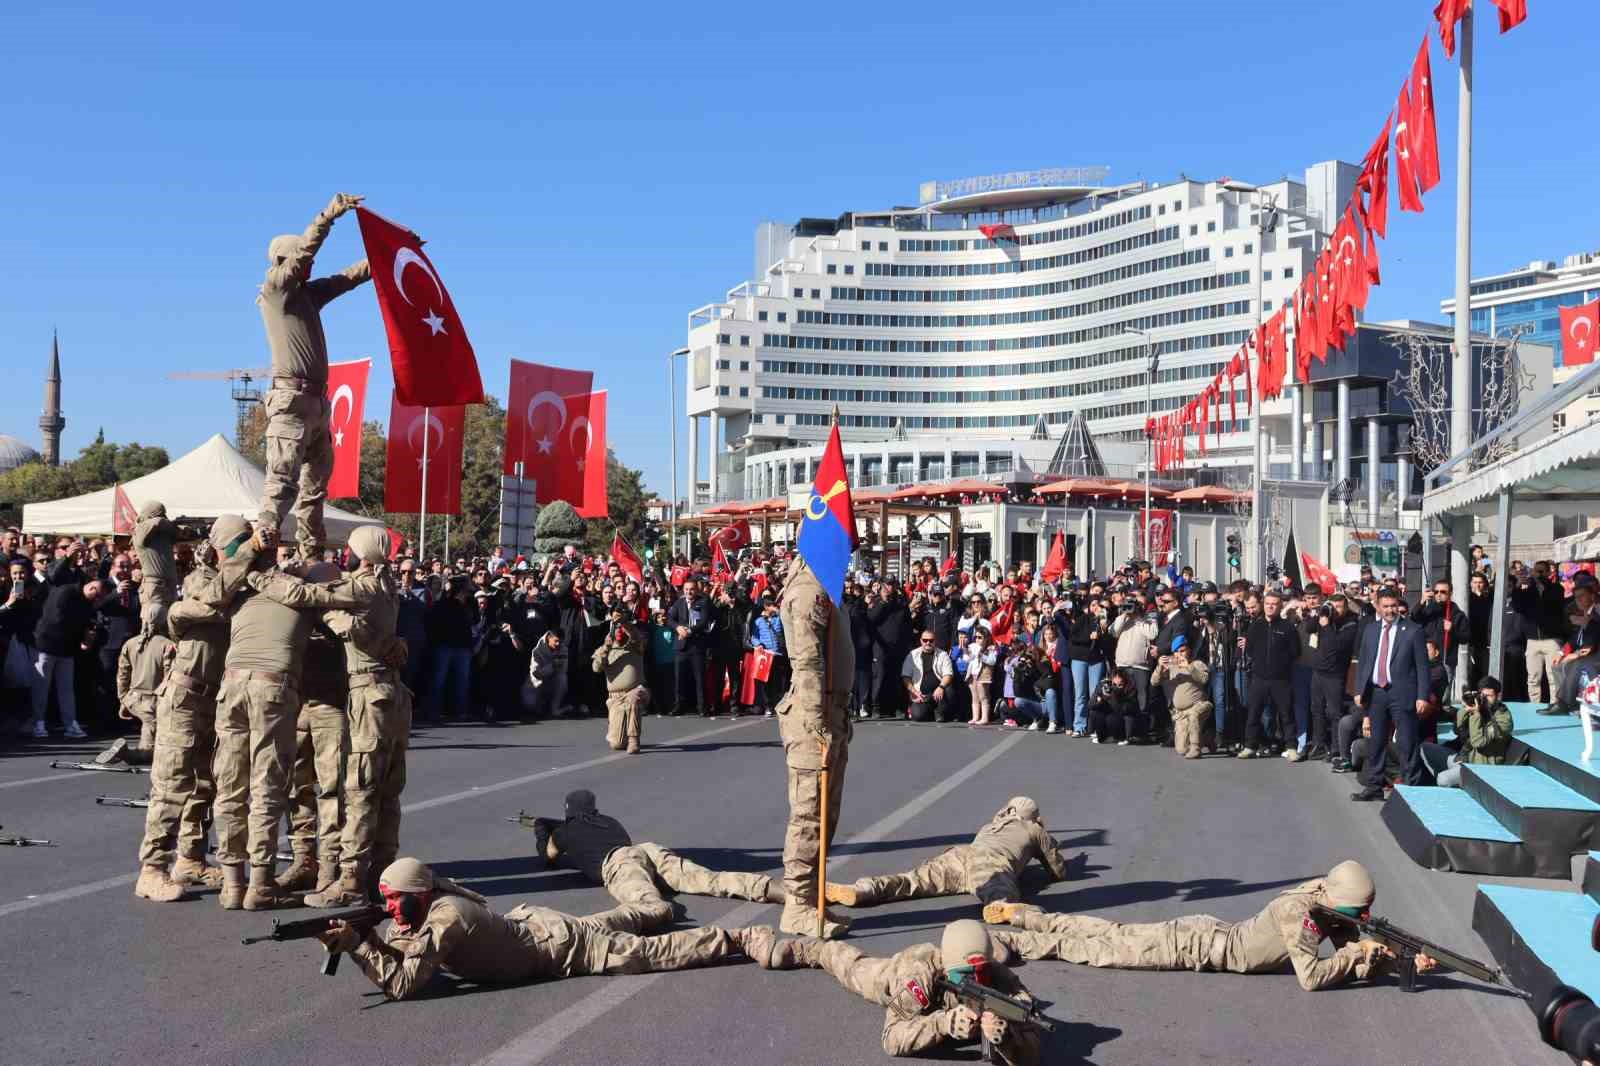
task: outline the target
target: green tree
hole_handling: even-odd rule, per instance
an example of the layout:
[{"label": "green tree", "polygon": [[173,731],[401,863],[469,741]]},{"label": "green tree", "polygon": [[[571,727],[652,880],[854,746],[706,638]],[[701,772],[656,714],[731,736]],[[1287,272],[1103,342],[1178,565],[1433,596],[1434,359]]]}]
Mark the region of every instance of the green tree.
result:
[{"label": "green tree", "polygon": [[257,403],[251,410],[245,422],[241,439],[236,442],[239,451],[254,464],[264,468],[266,460],[265,453],[265,434],[268,421],[263,404]]},{"label": "green tree", "polygon": [[[163,467],[171,461],[163,448],[137,444],[119,445],[106,442],[102,429],[93,442],[83,448],[77,458],[55,468],[39,462],[25,464],[0,476],[0,523],[20,524],[22,505],[52,501],[103,489],[118,483],[126,483]],[[112,522],[109,507],[106,514],[107,532]]]},{"label": "green tree", "polygon": [[535,523],[535,547],[541,554],[554,555],[563,552],[568,544],[583,547],[586,533],[586,524],[571,504],[565,501],[557,500],[543,506]]}]

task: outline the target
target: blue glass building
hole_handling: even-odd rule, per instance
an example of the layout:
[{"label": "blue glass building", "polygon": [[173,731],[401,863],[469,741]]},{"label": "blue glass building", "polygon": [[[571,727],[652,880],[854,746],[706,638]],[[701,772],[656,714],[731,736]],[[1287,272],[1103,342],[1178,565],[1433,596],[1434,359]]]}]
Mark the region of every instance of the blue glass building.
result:
[{"label": "blue glass building", "polygon": [[[1600,298],[1600,253],[1585,253],[1568,257],[1560,264],[1540,260],[1516,271],[1473,280],[1471,284],[1471,323],[1473,331],[1498,336],[1506,336],[1519,327],[1532,325],[1524,340],[1554,348],[1556,366],[1564,365],[1563,339],[1560,332],[1559,308],[1578,306]],[[1453,323],[1455,312],[1455,299],[1441,301],[1441,310]]]}]

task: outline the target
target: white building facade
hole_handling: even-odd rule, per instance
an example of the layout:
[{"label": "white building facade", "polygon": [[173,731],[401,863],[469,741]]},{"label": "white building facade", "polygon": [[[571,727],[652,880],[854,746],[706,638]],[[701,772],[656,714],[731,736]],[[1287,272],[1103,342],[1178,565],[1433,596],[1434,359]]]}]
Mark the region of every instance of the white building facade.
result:
[{"label": "white building facade", "polygon": [[[1011,472],[1040,448],[1023,443],[1057,435],[1078,412],[1104,450],[1142,462],[1147,391],[1156,416],[1184,405],[1222,369],[1263,314],[1269,315],[1292,294],[1348,199],[1358,168],[1330,161],[1307,168],[1303,181],[1286,179],[1252,189],[1227,180],[1103,185],[1104,171],[1038,171],[923,185],[919,205],[758,227],[755,277],[689,314],[685,386],[691,505],[783,495],[794,482],[808,482],[836,405],[854,484],[862,487]],[[1249,421],[1242,418],[1205,460],[1213,467],[1249,466]],[[1266,433],[1288,444],[1292,389],[1264,411]],[[1261,203],[1276,205],[1274,228],[1262,233]],[[1147,340],[1158,359],[1154,382],[1147,382]]]}]

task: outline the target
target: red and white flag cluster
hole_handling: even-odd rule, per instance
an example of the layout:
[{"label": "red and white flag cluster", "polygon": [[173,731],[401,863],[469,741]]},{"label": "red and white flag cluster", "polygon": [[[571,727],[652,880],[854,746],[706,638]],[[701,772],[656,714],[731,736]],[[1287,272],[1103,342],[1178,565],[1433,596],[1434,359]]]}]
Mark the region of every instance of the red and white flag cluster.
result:
[{"label": "red and white flag cluster", "polygon": [[[1178,409],[1162,417],[1147,419],[1146,432],[1154,443],[1155,468],[1161,472],[1187,464],[1187,435],[1197,433],[1199,454],[1207,454],[1207,433],[1219,440],[1223,427],[1222,405],[1226,401],[1229,431],[1235,426],[1241,391],[1245,413],[1250,415],[1256,401],[1278,397],[1287,378],[1290,346],[1292,342],[1297,381],[1308,380],[1312,362],[1325,362],[1332,350],[1343,352],[1373,289],[1381,280],[1378,240],[1387,237],[1391,142],[1394,154],[1394,179],[1401,211],[1422,212],[1422,197],[1440,183],[1440,161],[1428,39],[1426,34],[1395,106],[1363,161],[1356,189],[1312,269],[1303,275],[1294,296],[1256,328],[1208,385]],[[1454,27],[1471,0],[1443,0],[1436,12],[1448,54],[1454,50]],[[1494,0],[1501,9],[1502,33],[1526,18],[1526,3]],[[1587,349],[1591,355],[1597,338],[1591,330]]]}]

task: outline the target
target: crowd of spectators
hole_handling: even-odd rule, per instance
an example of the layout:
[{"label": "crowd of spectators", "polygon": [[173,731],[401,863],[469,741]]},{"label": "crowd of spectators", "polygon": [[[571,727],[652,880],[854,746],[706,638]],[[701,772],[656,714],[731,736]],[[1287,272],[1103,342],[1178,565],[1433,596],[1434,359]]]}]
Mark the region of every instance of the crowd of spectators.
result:
[{"label": "crowd of spectators", "polygon": [[[1427,583],[1413,598],[1367,572],[1328,595],[1316,585],[1196,582],[1189,570],[1130,562],[1108,576],[1037,575],[1029,562],[1003,572],[993,564],[958,574],[924,560],[902,579],[852,572],[843,593],[856,650],[851,707],[855,715],[1022,729],[1116,745],[1166,744],[1191,757],[1221,754],[1327,761],[1337,773],[1359,768],[1372,756],[1371,713],[1353,699],[1371,679],[1355,676],[1363,634],[1376,620],[1409,618],[1425,637],[1427,680],[1414,715],[1382,720],[1389,777],[1452,783],[1458,763],[1502,758],[1511,733],[1505,699],[1534,699],[1556,714],[1573,710],[1581,684],[1599,674],[1600,616],[1592,573],[1561,580],[1550,562],[1510,568],[1499,676],[1489,668],[1492,575],[1486,555],[1475,549],[1471,587],[1463,598],[1444,580]],[[747,550],[732,572],[713,576],[710,562],[683,560],[630,577],[618,560],[569,549],[537,564],[500,550],[485,559],[396,559],[401,601],[399,630],[410,651],[406,673],[421,721],[480,719],[486,722],[600,714],[606,693],[590,659],[612,628],[625,622],[645,636],[652,713],[663,715],[772,715],[787,686],[784,635],[778,607],[785,557]],[[139,628],[138,566],[114,541],[27,537],[12,529],[0,535],[0,550],[9,563],[0,615],[7,701],[26,731],[43,738],[53,720],[68,737],[118,731],[115,666],[118,650]],[[1466,700],[1458,708],[1446,698],[1461,647],[1467,648]],[[1454,737],[1438,745],[1440,719],[1455,719]]]}]

